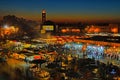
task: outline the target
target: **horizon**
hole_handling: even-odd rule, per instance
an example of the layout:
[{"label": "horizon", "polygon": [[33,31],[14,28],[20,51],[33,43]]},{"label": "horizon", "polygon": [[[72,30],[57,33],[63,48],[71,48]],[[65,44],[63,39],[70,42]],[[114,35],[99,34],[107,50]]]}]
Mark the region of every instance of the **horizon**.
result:
[{"label": "horizon", "polygon": [[[67,23],[65,24],[69,23],[67,24],[71,23],[69,24],[74,23],[72,24],[76,23],[80,23],[91,24],[120,24],[120,22],[112,21],[87,21],[89,22],[85,21],[59,21],[49,20],[45,20],[47,21],[51,21],[59,24],[60,23]],[[39,23],[43,23],[41,22],[43,21],[39,20],[30,19],[26,18],[17,16],[13,14],[14,15],[9,15],[12,16],[16,16],[18,18],[23,18],[23,19],[35,21]],[[2,21],[4,16],[3,17],[0,17],[0,21]],[[9,16],[7,15],[6,15],[5,16]]]}]

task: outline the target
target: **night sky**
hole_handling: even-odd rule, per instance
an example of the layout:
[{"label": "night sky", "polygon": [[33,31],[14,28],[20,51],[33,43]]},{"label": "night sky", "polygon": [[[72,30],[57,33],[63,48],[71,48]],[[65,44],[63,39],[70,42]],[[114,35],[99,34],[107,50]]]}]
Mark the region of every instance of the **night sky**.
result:
[{"label": "night sky", "polygon": [[22,17],[28,19],[37,20],[41,20],[41,11],[42,9],[46,9],[47,13],[47,20],[52,20],[56,22],[59,21],[63,21],[69,22],[73,21],[76,22],[80,21],[91,22],[120,22],[120,0],[0,0],[0,19],[2,16],[9,15],[16,15],[18,17]]}]

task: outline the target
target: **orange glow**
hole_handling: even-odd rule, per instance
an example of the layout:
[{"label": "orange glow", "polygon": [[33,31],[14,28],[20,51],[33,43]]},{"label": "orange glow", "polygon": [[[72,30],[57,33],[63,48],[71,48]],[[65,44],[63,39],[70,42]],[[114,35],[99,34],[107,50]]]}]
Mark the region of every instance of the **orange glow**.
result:
[{"label": "orange glow", "polygon": [[116,48],[116,46],[113,46],[113,48]]},{"label": "orange glow", "polygon": [[72,29],[72,32],[80,32],[80,30],[78,29]]},{"label": "orange glow", "polygon": [[80,32],[80,30],[78,29],[63,29],[60,31],[64,33],[69,32]]},{"label": "orange glow", "polygon": [[99,30],[101,29],[97,28],[93,31],[97,33],[101,31]]},{"label": "orange glow", "polygon": [[94,32],[94,28],[90,28],[88,31],[88,33],[90,33]]},{"label": "orange glow", "polygon": [[118,28],[113,28],[110,30],[114,33],[118,33]]},{"label": "orange glow", "polygon": [[2,33],[0,34],[5,35],[10,35],[14,33],[18,32],[19,28],[15,28],[14,26],[9,26],[11,27],[5,28],[0,29],[2,30]]},{"label": "orange glow", "polygon": [[68,31],[66,29],[62,29],[62,30],[60,31],[64,33]]},{"label": "orange glow", "polygon": [[44,9],[43,8],[42,13],[46,13],[46,10]]}]

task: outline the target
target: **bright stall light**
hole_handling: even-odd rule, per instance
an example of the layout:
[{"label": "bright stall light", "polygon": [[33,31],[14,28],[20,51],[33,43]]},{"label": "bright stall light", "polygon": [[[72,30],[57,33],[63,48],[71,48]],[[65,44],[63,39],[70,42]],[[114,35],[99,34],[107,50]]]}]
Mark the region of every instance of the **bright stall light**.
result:
[{"label": "bright stall light", "polygon": [[8,25],[5,25],[2,27],[7,28],[8,28]]}]

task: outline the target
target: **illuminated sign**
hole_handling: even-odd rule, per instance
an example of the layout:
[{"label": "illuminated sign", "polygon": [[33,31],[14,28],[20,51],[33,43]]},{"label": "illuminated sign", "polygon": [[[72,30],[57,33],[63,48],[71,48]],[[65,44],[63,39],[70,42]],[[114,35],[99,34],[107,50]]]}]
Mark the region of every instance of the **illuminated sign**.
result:
[{"label": "illuminated sign", "polygon": [[52,25],[44,25],[42,26],[43,30],[50,31],[54,30],[54,26]]}]

